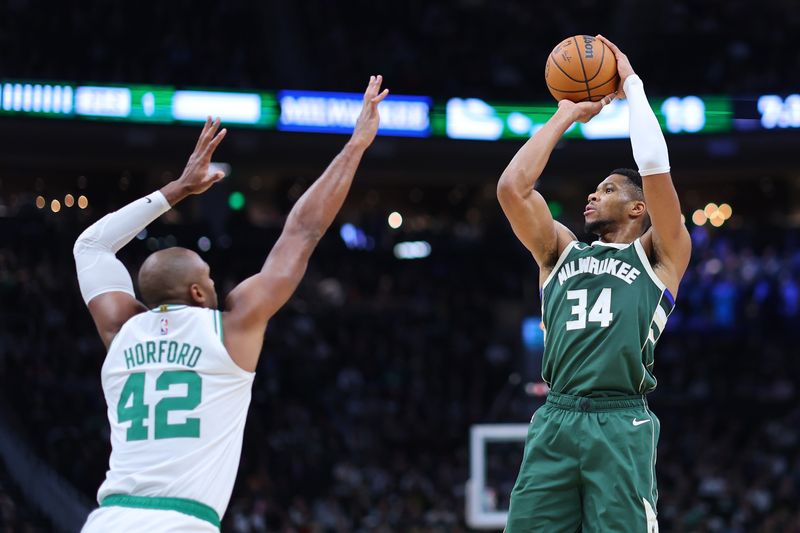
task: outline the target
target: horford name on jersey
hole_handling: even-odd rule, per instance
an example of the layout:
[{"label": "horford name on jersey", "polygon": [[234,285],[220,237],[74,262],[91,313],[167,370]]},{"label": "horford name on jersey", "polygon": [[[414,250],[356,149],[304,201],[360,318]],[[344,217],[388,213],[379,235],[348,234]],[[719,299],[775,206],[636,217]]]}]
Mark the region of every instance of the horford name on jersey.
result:
[{"label": "horford name on jersey", "polygon": [[177,364],[191,368],[195,367],[202,353],[202,348],[186,343],[179,343],[175,341],[160,340],[162,341],[149,341],[137,343],[123,351],[127,370],[141,365],[162,363]]}]

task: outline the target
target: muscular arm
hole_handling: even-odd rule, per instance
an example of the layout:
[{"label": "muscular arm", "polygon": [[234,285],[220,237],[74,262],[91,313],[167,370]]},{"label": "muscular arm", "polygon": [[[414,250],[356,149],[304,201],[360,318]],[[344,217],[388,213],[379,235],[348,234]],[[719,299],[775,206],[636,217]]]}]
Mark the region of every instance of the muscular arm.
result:
[{"label": "muscular arm", "polygon": [[602,102],[588,102],[577,104],[565,100],[560,102],[557,111],[548,121],[516,154],[504,171],[498,183],[497,196],[502,208],[510,223],[515,234],[532,254],[540,268],[540,280],[544,280],[559,256],[569,242],[576,239],[573,233],[553,219],[546,202],[542,196],[534,187],[559,139],[574,122],[586,122],[601,111],[602,107],[612,100],[614,96],[605,98]]},{"label": "muscular arm", "polygon": [[626,56],[611,42],[599,35],[604,43],[609,46],[616,56],[618,68],[624,91],[628,100],[630,113],[630,135],[634,158],[642,177],[645,200],[653,227],[642,237],[642,242],[654,265],[656,272],[673,294],[677,294],[679,283],[688,265],[691,251],[691,239],[681,217],[680,202],[672,181],[666,143],[659,124],[647,100],[642,80],[634,72]]},{"label": "muscular arm", "polygon": [[323,173],[302,196],[291,210],[283,230],[260,272],[239,284],[226,298],[224,320],[226,347],[239,366],[249,371],[255,370],[260,355],[266,323],[288,300],[296,289],[305,273],[309,259],[318,242],[332,223],[344,202],[363,154],[375,138],[379,120],[377,106],[389,92],[385,90],[379,94],[382,76],[372,77],[365,95],[363,108],[352,137]]},{"label": "muscular arm", "polygon": [[642,177],[645,200],[652,223],[651,229],[642,239],[645,250],[649,250],[656,272],[670,290],[673,295],[677,295],[679,285],[690,259],[691,251],[691,238],[681,218],[680,203],[669,172],[665,172]]},{"label": "muscular arm", "polygon": [[641,79],[634,74],[628,77],[624,83],[624,88],[629,101],[631,139],[634,156],[642,176],[644,196],[652,226],[649,237],[652,243],[648,243],[645,237],[645,245],[651,244],[652,252],[657,268],[663,272],[662,277],[674,295],[677,291],[678,285],[688,264],[691,250],[691,239],[681,217],[680,203],[670,175],[667,149],[663,134],[647,100]]},{"label": "muscular arm", "polygon": [[136,300],[133,289],[133,283],[125,266],[116,258],[115,253],[131,240],[134,236],[153,220],[170,208],[163,194],[153,193],[105,216],[84,231],[77,239],[73,249],[80,289],[103,343],[107,349],[123,324],[131,317],[145,310],[144,306]]},{"label": "muscular arm", "polygon": [[147,309],[135,297],[131,278],[123,264],[114,255],[152,221],[188,195],[202,192],[224,176],[219,172],[208,176],[208,165],[214,150],[225,136],[226,130],[216,133],[220,121],[213,123],[208,119],[193,153],[181,177],[167,185],[157,192],[135,201],[115,212],[110,213],[85,230],[76,241],[73,251],[80,289],[104,345],[108,348],[126,320]]}]

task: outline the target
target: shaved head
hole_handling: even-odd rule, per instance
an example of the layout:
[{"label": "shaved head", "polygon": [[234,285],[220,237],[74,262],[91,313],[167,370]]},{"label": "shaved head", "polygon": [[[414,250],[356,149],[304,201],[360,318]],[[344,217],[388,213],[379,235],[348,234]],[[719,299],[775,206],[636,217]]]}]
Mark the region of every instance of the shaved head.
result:
[{"label": "shaved head", "polygon": [[213,282],[210,277],[208,264],[196,253],[188,249],[179,247],[172,247],[152,253],[145,261],[140,268],[138,279],[140,291],[145,304],[153,307],[163,304],[183,304],[204,307],[217,308],[217,300]]}]

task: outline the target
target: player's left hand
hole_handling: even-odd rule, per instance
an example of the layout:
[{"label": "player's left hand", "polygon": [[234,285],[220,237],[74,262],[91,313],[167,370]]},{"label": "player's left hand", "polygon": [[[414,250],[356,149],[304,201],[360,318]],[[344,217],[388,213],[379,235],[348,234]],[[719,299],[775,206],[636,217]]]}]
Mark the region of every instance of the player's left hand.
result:
[{"label": "player's left hand", "polygon": [[212,122],[211,117],[208,117],[196,145],[178,182],[188,194],[199,194],[205,191],[224,177],[224,172],[219,170],[210,173],[209,166],[214,152],[227,133],[226,128],[218,131],[220,124],[219,118]]},{"label": "player's left hand", "polygon": [[608,95],[598,102],[584,102],[576,103],[569,100],[563,100],[559,101],[558,106],[559,110],[563,110],[570,113],[570,117],[573,122],[577,122],[586,123],[602,111],[603,107],[608,104],[616,98],[616,92]]},{"label": "player's left hand", "polygon": [[635,73],[627,56],[613,43],[602,35],[597,35],[596,38],[605,44],[614,53],[617,63],[617,68],[620,79],[618,97],[624,98],[624,93],[622,89],[627,78]]},{"label": "player's left hand", "polygon": [[357,120],[354,131],[352,135],[351,142],[357,145],[365,148],[371,144],[376,136],[379,125],[379,119],[378,104],[385,99],[389,92],[388,88],[380,91],[382,80],[382,75],[370,76],[370,81],[364,95],[362,110]]}]

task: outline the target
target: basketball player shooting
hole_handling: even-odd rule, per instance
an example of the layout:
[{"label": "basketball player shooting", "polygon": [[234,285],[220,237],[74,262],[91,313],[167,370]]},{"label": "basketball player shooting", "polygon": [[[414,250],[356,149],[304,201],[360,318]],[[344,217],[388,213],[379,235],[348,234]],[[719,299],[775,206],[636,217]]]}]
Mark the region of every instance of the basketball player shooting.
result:
[{"label": "basketball player shooting", "polygon": [[182,176],[165,187],[106,216],[84,231],[75,243],[74,252],[81,292],[108,352],[101,373],[111,432],[110,468],[98,493],[99,508],[90,514],[83,532],[139,532],[144,533],[217,531],[230,498],[240,458],[243,433],[254,374],[259,359],[267,322],[290,298],[304,275],[309,257],[342,206],[364,152],[374,140],[379,124],[378,104],[387,96],[388,90],[381,91],[382,76],[372,76],[351,138],[325,171],[295,204],[261,271],[236,286],[225,299],[224,311],[220,311],[208,265],[193,251],[178,247],[156,251],[145,260],[138,273],[142,303],[135,299],[131,276],[114,254],[157,217],[188,196],[203,193],[224,176],[221,172],[208,173],[212,155],[226,134],[219,121],[207,121]]},{"label": "basketball player shooting", "polygon": [[510,533],[657,532],[655,460],[660,423],[647,406],[646,394],[655,388],[653,349],[673,308],[679,285],[690,259],[691,240],[682,220],[678,196],[672,183],[666,143],[657,120],[647,100],[642,80],[635,74],[626,56],[610,41],[598,36],[615,54],[621,85],[629,104],[631,149],[639,171],[622,168],[611,171],[589,196],[584,212],[586,232],[598,236],[591,245],[578,242],[574,233],[553,218],[543,197],[534,188],[558,140],[574,122],[586,123],[614,98],[612,94],[599,102],[560,101],[556,113],[516,154],[498,181],[497,197],[517,237],[529,249],[539,267],[545,341],[542,376],[551,388],[545,405],[536,411],[528,431],[522,464],[512,493],[506,531]]}]

